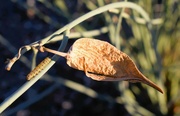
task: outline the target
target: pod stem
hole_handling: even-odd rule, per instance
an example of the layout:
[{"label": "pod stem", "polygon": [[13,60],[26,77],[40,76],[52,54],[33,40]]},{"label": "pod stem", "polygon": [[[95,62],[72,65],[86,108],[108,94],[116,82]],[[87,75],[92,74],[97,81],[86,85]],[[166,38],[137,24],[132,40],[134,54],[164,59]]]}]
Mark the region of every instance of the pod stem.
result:
[{"label": "pod stem", "polygon": [[67,55],[67,53],[61,52],[47,48],[43,46],[40,46],[39,50],[42,52],[46,52],[44,51],[51,53],[64,57],[68,56]]}]

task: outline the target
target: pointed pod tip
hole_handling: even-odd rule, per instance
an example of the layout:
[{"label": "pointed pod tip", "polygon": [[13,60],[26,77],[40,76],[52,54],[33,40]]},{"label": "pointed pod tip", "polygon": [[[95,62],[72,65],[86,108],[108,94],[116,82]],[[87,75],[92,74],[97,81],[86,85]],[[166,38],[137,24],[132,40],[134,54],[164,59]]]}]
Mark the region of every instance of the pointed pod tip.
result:
[{"label": "pointed pod tip", "polygon": [[158,91],[162,93],[163,95],[164,93],[164,92],[160,87]]},{"label": "pointed pod tip", "polygon": [[164,93],[164,92],[160,87],[156,87],[155,89],[162,93],[163,95]]},{"label": "pointed pod tip", "polygon": [[162,89],[153,82],[145,77],[144,78],[142,82],[152,87],[157,90],[163,94],[164,92]]}]

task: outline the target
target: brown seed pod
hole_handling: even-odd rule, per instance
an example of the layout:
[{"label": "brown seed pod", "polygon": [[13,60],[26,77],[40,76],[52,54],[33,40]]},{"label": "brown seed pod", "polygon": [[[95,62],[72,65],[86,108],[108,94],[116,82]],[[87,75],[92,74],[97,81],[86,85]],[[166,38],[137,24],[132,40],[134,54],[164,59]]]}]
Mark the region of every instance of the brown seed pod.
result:
[{"label": "brown seed pod", "polygon": [[137,68],[135,64],[128,55],[122,52],[107,42],[94,39],[86,38],[82,38],[75,41],[75,42],[71,47],[66,57],[67,61],[67,63],[69,66],[79,70],[85,71],[86,75],[91,78],[95,80],[102,81],[122,81],[137,82],[141,82],[146,84],[154,88],[162,93],[163,93],[162,89],[160,88],[155,84],[143,75]]},{"label": "brown seed pod", "polygon": [[143,75],[137,68],[135,64],[128,55],[122,52],[112,45],[107,42],[95,39],[87,38],[83,38],[76,40],[69,50],[68,53],[64,53],[53,50],[43,47],[42,46],[41,51],[47,51],[61,56],[66,58],[67,60],[67,64],[71,67],[80,70],[84,71],[87,76],[95,80],[100,81],[122,81],[137,82],[141,82],[146,84],[154,88],[162,93],[163,93],[162,89],[155,84]]}]

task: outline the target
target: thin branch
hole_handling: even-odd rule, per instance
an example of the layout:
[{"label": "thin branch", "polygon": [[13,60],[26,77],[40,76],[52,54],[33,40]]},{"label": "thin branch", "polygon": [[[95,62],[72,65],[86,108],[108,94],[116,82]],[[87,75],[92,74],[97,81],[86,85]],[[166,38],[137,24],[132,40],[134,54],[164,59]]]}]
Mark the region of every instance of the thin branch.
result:
[{"label": "thin branch", "polygon": [[[146,24],[147,23],[145,19],[144,18],[136,17],[129,17],[131,16],[127,13],[123,12],[122,15],[123,18],[128,19],[132,18],[134,20],[139,24]],[[151,24],[154,25],[160,25],[165,21],[161,18],[157,18],[155,19],[151,19]],[[120,10],[119,12],[119,9],[110,9],[109,12],[117,14],[119,14]]]},{"label": "thin branch", "polygon": [[[9,106],[18,98],[26,91],[36,82],[52,67],[55,62],[54,60],[51,60],[51,62],[37,75],[32,79],[29,81],[28,81],[24,84],[16,91],[10,96],[6,99],[0,104],[1,108],[0,106],[0,113],[1,113]],[[61,42],[63,43],[59,46],[63,46],[62,48],[63,50],[64,45],[65,47],[67,43]],[[56,60],[58,58],[54,56]]]},{"label": "thin branch", "polygon": [[[119,12],[118,22],[115,30],[115,44],[118,49],[120,49],[121,44],[120,41],[121,35],[120,37],[121,24],[123,16],[122,15],[124,12],[125,8],[126,7],[122,8],[121,12]],[[124,1],[127,2],[127,0]]]},{"label": "thin branch", "polygon": [[104,12],[110,10],[108,9],[113,9],[126,7],[127,8],[131,8],[135,10],[141,14],[142,16],[146,21],[146,22],[150,23],[150,19],[147,13],[138,5],[134,3],[130,2],[115,2],[117,3],[112,3],[108,5],[103,6],[98,8],[97,9],[85,14],[85,15],[82,16],[73,21],[62,28],[58,30],[51,35],[41,40],[41,43],[44,44],[48,41],[54,38],[51,38],[53,34],[54,35],[59,34],[66,30],[67,29],[72,29],[73,27],[86,20],[89,19],[89,18]]}]

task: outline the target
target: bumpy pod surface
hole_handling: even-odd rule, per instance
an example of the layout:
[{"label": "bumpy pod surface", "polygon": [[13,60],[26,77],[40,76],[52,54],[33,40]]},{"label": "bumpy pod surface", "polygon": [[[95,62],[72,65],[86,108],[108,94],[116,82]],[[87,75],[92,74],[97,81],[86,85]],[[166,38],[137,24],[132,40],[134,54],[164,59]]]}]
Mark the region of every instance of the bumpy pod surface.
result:
[{"label": "bumpy pod surface", "polygon": [[82,38],[77,40],[76,40],[69,50],[66,57],[67,61],[67,64],[71,67],[80,70],[85,71],[86,75],[91,78],[95,80],[102,81],[122,81],[137,82],[141,82],[146,84],[154,88],[162,93],[163,93],[162,89],[160,88],[155,84],[143,75],[138,69],[135,64],[130,57],[126,54],[119,50],[115,47],[107,42],[95,39],[87,38]]}]

